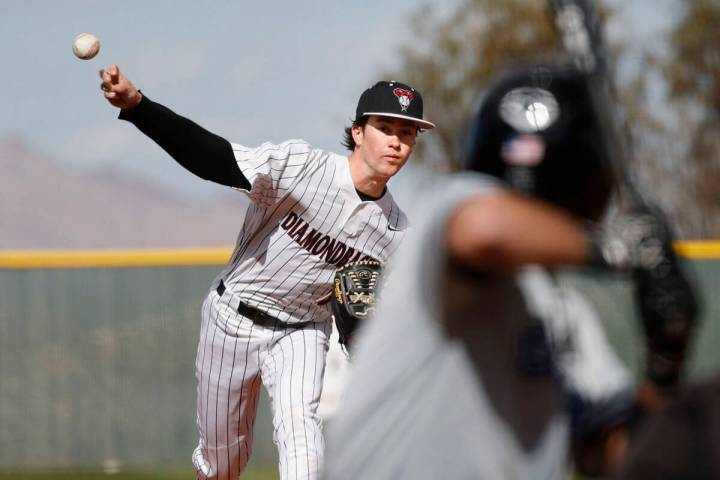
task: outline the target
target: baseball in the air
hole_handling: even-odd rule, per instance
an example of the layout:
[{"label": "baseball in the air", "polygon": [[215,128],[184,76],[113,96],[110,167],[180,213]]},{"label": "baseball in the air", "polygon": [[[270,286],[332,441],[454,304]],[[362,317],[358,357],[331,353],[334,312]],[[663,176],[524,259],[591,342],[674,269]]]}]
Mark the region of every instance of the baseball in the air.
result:
[{"label": "baseball in the air", "polygon": [[75,38],[72,48],[75,55],[79,58],[85,60],[89,60],[96,56],[100,49],[100,44],[98,39],[95,35],[88,33],[82,33]]}]

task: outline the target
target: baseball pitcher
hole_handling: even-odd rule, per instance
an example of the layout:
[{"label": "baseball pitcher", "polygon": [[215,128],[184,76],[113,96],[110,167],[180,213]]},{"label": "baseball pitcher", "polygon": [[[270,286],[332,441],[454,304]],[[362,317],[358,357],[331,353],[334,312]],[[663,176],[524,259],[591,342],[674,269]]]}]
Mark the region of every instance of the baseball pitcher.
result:
[{"label": "baseball pitcher", "polygon": [[202,323],[196,360],[198,446],[192,457],[199,479],[236,479],[250,459],[260,384],[265,386],[271,400],[275,443],[278,449],[281,479],[316,479],[323,463],[324,442],[317,407],[320,396],[331,325],[330,304],[318,301],[332,290],[335,269],[357,260],[386,261],[398,248],[408,225],[405,217],[385,185],[408,161],[419,132],[435,126],[424,119],[421,93],[400,82],[378,82],[361,94],[353,124],[345,130],[344,144],[351,152],[349,157],[316,149],[303,140],[290,140],[278,145],[267,143],[254,147],[231,143],[153,101],[134,87],[115,64],[100,73],[104,97],[121,110],[119,118],[129,121],[169,153],[179,163],[198,176],[233,188],[247,195],[251,201],[229,263],[212,284],[202,307]]}]

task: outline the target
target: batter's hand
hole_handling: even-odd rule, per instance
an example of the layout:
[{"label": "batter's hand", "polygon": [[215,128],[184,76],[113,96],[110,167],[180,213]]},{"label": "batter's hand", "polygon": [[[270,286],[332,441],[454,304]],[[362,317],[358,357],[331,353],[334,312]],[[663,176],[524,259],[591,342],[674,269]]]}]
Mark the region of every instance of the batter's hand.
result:
[{"label": "batter's hand", "polygon": [[115,107],[126,110],[131,109],[138,105],[142,99],[142,95],[138,89],[121,72],[117,65],[113,64],[106,70],[100,70],[99,73],[102,82],[100,86],[106,99]]},{"label": "batter's hand", "polygon": [[697,330],[700,307],[700,300],[694,285],[674,249],[674,231],[664,213],[656,206],[640,199],[612,225],[604,231],[598,230],[594,242],[596,264],[608,268],[632,273],[636,285],[635,295],[638,306],[648,353],[647,378],[660,388],[672,388],[678,383],[685,367],[692,335]]}]

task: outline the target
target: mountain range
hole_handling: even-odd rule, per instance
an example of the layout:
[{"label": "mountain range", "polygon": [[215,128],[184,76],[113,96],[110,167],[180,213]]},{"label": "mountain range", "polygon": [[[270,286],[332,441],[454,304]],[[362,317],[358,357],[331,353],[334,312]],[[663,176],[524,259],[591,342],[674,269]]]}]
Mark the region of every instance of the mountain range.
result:
[{"label": "mountain range", "polygon": [[229,190],[227,195],[211,201],[195,201],[164,190],[109,169],[89,173],[62,164],[35,150],[25,141],[18,139],[0,140],[0,249],[79,249],[229,246],[233,244],[242,222],[247,203],[244,195],[234,195]]}]

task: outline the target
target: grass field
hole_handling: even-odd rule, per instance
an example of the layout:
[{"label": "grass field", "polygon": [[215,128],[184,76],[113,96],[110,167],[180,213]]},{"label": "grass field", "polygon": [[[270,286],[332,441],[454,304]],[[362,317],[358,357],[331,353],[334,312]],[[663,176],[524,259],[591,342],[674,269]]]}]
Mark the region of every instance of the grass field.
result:
[{"label": "grass field", "polygon": [[[181,470],[161,470],[153,471],[149,470],[108,473],[97,471],[82,471],[22,472],[0,472],[0,480],[124,480],[195,480],[195,474],[190,470],[185,469]],[[249,480],[278,480],[277,468],[268,469],[248,468],[241,478]]]}]

